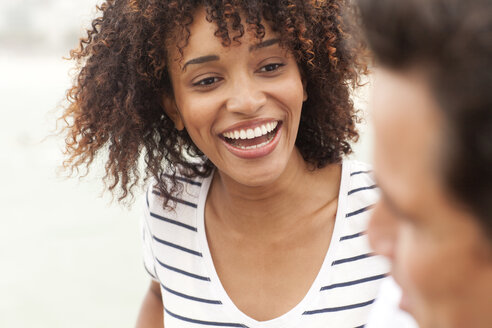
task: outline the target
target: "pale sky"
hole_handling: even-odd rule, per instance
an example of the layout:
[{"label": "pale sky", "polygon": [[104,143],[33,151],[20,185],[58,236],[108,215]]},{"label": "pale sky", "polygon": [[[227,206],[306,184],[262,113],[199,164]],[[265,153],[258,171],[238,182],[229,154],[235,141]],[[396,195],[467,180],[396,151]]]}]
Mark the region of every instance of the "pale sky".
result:
[{"label": "pale sky", "polygon": [[58,51],[61,49],[71,48],[76,44],[78,39],[82,34],[84,26],[89,26],[91,20],[94,16],[96,4],[101,2],[101,0],[80,0],[76,1],[58,0],[0,0],[0,47],[5,48],[28,49],[38,51]]}]

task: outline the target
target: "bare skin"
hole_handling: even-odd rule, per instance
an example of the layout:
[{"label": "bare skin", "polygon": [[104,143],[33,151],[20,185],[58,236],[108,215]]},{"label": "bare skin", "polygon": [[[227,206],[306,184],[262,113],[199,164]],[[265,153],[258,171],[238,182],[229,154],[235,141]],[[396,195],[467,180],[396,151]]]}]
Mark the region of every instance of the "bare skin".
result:
[{"label": "bare skin", "polygon": [[320,269],[329,246],[336,214],[340,173],[340,165],[336,165],[312,172],[300,171],[292,178],[262,191],[244,190],[232,188],[227,179],[218,174],[215,178],[206,207],[206,224],[207,236],[214,264],[222,284],[231,299],[242,312],[259,321],[271,320],[287,312],[300,302],[306,294],[314,281]]},{"label": "bare skin", "polygon": [[163,328],[163,307],[160,286],[156,281],[152,281],[146,294],[143,301],[137,321],[136,328]]}]

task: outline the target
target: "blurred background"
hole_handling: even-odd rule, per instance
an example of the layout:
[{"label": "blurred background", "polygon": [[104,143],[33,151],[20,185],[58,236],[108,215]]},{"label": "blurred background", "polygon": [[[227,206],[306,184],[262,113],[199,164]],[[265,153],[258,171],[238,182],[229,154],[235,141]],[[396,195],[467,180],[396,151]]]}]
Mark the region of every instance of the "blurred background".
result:
[{"label": "blurred background", "polygon": [[[101,180],[103,163],[99,161],[89,176],[81,180],[77,178],[66,179],[58,170],[63,159],[61,152],[63,141],[61,137],[49,137],[56,130],[56,120],[64,103],[64,95],[73,78],[70,74],[73,64],[61,57],[68,57],[70,49],[75,46],[96,13],[95,5],[102,1],[90,0],[77,1],[57,0],[0,0],[0,241],[0,327],[133,327],[141,302],[149,281],[141,261],[139,223],[141,204],[139,198],[142,190],[136,190],[136,200],[131,206],[118,204],[104,189]],[[354,158],[371,162],[372,136],[367,116],[361,125],[361,140],[355,147]],[[366,109],[367,87],[354,97],[358,108]]]}]

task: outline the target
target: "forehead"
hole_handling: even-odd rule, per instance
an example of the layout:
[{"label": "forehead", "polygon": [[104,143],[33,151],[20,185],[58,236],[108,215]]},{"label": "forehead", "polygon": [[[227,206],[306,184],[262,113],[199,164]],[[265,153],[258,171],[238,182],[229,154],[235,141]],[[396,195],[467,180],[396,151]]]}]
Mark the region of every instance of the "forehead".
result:
[{"label": "forehead", "polygon": [[382,188],[387,188],[386,192],[406,200],[412,200],[416,193],[422,193],[423,188],[437,188],[439,179],[439,153],[442,130],[442,119],[438,108],[435,102],[425,76],[416,72],[399,72],[386,69],[378,69],[375,75],[373,101],[373,114],[375,133],[375,149],[374,162],[376,174]]},{"label": "forehead", "polygon": [[[205,8],[199,7],[193,16],[193,22],[188,28],[189,32],[189,36],[186,43],[178,41],[184,39],[185,35],[176,34],[168,40],[166,45],[169,54],[174,60],[182,63],[188,55],[204,54],[218,51],[225,52],[231,49],[239,47],[249,47],[262,41],[255,36],[255,31],[248,27],[243,17],[241,17],[241,23],[244,29],[244,34],[235,43],[234,38],[240,35],[240,31],[232,26],[232,20],[228,22],[227,27],[220,27],[220,32],[216,22],[207,21],[207,13]],[[265,33],[263,39],[265,39],[277,36],[277,33],[273,32],[268,22],[262,21]],[[223,45],[222,30],[226,28],[231,41],[229,45]],[[182,50],[182,56],[179,50],[180,47]]]}]

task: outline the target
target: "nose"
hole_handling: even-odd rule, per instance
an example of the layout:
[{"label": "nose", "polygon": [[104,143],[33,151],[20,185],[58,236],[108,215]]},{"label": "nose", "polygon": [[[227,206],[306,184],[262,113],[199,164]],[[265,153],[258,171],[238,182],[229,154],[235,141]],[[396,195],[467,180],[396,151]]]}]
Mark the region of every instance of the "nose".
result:
[{"label": "nose", "polygon": [[369,242],[372,248],[375,252],[392,260],[394,257],[397,238],[397,223],[395,219],[386,207],[383,200],[380,200],[376,205],[368,225],[368,232]]},{"label": "nose", "polygon": [[256,112],[266,104],[267,99],[266,95],[262,89],[260,84],[247,74],[244,75],[232,81],[228,98],[226,102],[226,107],[228,111],[233,112],[247,114],[253,114]]}]

